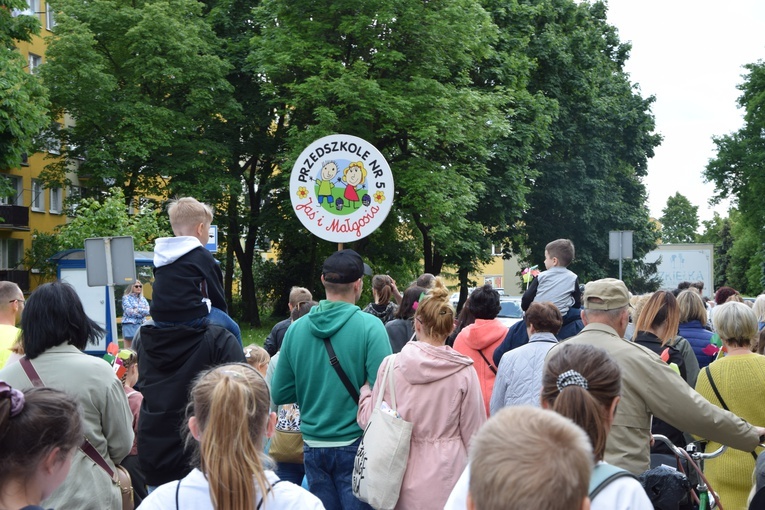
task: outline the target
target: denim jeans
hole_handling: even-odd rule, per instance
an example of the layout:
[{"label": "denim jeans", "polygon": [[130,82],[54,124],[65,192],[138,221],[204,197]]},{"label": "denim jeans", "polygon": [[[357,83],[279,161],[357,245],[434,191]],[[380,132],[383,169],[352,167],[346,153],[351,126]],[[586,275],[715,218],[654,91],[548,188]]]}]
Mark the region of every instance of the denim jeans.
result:
[{"label": "denim jeans", "polygon": [[277,462],[275,471],[278,477],[282,480],[288,481],[300,486],[302,484],[305,474],[305,469],[303,463],[293,463]]},{"label": "denim jeans", "polygon": [[352,474],[356,455],[361,437],[351,445],[342,447],[315,448],[304,444],[304,459],[306,476],[310,492],[319,498],[327,509],[347,510],[351,509],[370,510],[372,507],[356,498],[352,491]]}]

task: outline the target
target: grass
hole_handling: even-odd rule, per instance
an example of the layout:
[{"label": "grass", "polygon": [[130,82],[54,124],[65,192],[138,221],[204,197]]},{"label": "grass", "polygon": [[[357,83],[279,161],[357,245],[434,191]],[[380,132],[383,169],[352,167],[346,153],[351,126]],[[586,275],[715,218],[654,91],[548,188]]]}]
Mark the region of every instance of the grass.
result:
[{"label": "grass", "polygon": [[281,319],[269,317],[261,317],[261,327],[257,328],[251,326],[245,322],[239,322],[242,337],[243,345],[246,346],[254,343],[262,347],[266,338],[275,324]]}]

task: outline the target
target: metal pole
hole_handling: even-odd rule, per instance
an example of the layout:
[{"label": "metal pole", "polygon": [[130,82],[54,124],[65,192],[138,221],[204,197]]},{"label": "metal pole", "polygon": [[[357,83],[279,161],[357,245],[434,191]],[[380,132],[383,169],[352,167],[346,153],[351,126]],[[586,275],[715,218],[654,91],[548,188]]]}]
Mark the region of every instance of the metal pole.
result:
[{"label": "metal pole", "polygon": [[622,280],[622,275],[623,255],[623,237],[624,231],[620,231],[619,234],[619,280]]},{"label": "metal pole", "polygon": [[112,265],[111,248],[111,238],[107,237],[104,241],[106,260],[105,262],[106,266],[107,288],[108,302],[110,313],[109,322],[110,320],[110,338],[107,339],[107,345],[112,342],[118,343],[115,303],[114,282],[114,278]]}]

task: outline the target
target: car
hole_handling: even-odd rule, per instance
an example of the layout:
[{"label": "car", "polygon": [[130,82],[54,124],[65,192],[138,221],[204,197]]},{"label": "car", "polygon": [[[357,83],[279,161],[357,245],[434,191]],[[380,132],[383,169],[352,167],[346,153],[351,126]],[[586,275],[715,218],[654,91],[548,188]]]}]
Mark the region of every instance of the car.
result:
[{"label": "car", "polygon": [[504,325],[509,327],[523,319],[523,311],[521,307],[521,296],[503,296],[500,300],[501,309],[496,318]]}]

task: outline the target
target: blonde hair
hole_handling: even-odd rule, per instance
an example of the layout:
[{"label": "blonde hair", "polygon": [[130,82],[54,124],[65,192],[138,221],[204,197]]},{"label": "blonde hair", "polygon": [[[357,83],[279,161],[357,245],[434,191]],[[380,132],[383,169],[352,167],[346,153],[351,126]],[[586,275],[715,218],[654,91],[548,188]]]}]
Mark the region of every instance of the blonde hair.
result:
[{"label": "blonde hair", "polygon": [[310,301],[313,299],[311,293],[308,289],[303,287],[293,286],[290,291],[289,296],[289,304],[291,304],[293,308],[298,306],[304,302]]},{"label": "blonde hair", "polygon": [[454,327],[455,312],[450,303],[448,290],[440,277],[436,277],[433,286],[419,303],[414,316],[416,320],[420,321],[427,335],[436,339],[445,339],[452,331]]},{"label": "blonde hair", "polygon": [[268,461],[263,451],[265,434],[270,413],[270,399],[267,385],[260,372],[245,364],[226,364],[202,373],[196,381],[191,392],[190,411],[199,423],[200,437],[198,447],[200,469],[208,479],[213,507],[217,509],[236,510],[250,510],[255,507],[257,492],[265,499],[270,487],[264,470]]},{"label": "blonde hair", "polygon": [[245,357],[248,364],[256,369],[263,364],[268,364],[270,361],[270,356],[264,348],[255,344],[250,344],[244,348]]},{"label": "blonde hair", "polygon": [[662,345],[665,345],[677,336],[679,321],[679,311],[676,299],[672,292],[660,290],[651,295],[643,307],[635,325],[634,339],[641,332],[647,332],[654,331],[666,324],[666,330],[662,339]]},{"label": "blonde hair", "polygon": [[733,346],[749,346],[759,332],[757,318],[753,311],[745,304],[734,301],[729,301],[715,307],[713,315],[713,321],[715,330],[724,342]]},{"label": "blonde hair", "polygon": [[[470,455],[470,469],[469,496],[479,510],[522,510],[529,509],[562,510],[579,509],[587,496],[590,477],[593,466],[593,455],[589,440],[584,432],[570,420],[553,411],[525,406],[505,407],[490,418],[473,439]],[[556,490],[550,490],[550,480],[555,480]]]},{"label": "blonde hair", "polygon": [[765,294],[760,294],[756,299],[752,307],[753,310],[757,317],[758,322],[765,322]]},{"label": "blonde hair", "polygon": [[706,325],[707,321],[707,312],[705,304],[699,294],[693,290],[683,290],[677,297],[680,314],[680,323],[685,323],[696,320],[700,321],[702,325]]},{"label": "blonde hair", "polygon": [[118,353],[117,357],[119,358],[121,362],[123,367],[125,368],[125,372],[120,379],[123,386],[125,386],[127,382],[128,371],[132,366],[137,364],[137,354],[134,350],[130,349],[121,349]]},{"label": "blonde hair", "polygon": [[359,162],[354,162],[350,163],[348,167],[343,170],[343,174],[342,181],[347,182],[346,178],[347,174],[351,167],[356,167],[360,169],[362,176],[361,184],[366,181],[367,173],[362,161],[357,161]]},{"label": "blonde hair", "polygon": [[202,203],[191,197],[185,197],[170,201],[167,207],[170,223],[175,235],[185,235],[191,230],[196,228],[200,223],[208,226],[212,223],[213,217],[213,210],[209,205]]}]

